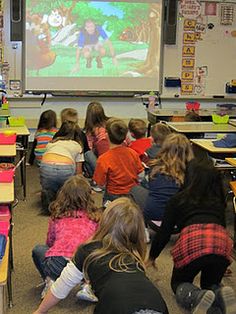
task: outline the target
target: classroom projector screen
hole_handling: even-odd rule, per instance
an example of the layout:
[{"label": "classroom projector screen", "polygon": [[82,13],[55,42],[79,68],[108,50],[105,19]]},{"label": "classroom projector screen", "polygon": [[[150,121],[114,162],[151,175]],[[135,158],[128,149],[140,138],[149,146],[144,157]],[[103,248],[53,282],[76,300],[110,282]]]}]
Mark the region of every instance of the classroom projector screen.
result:
[{"label": "classroom projector screen", "polygon": [[150,91],[160,91],[160,67],[162,40],[161,28],[162,22],[162,0],[156,0],[89,1],[69,0],[27,0],[25,9],[24,64],[23,74],[24,88],[26,92],[78,92],[82,93],[91,92],[127,92]]}]

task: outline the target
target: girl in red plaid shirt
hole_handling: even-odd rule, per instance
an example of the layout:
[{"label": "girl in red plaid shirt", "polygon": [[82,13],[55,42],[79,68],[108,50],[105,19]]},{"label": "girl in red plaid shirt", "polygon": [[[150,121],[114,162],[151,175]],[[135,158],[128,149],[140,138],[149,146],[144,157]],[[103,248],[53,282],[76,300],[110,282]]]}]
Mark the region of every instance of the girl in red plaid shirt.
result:
[{"label": "girl in red plaid shirt", "polygon": [[[153,241],[150,252],[150,259],[154,262],[168,242],[175,226],[180,230],[180,235],[171,252],[174,264],[171,281],[171,286],[173,291],[176,295],[177,302],[192,313],[197,314],[211,313],[236,314],[236,299],[234,291],[231,287],[222,286],[221,281],[225,272],[231,261],[232,246],[232,241],[226,230],[225,221],[225,213],[226,205],[221,176],[210,161],[206,162],[193,159],[187,166],[184,185],[182,190],[172,197],[167,206],[162,223],[160,231],[156,236]],[[194,285],[193,282],[198,273],[201,273],[200,278],[200,288]]]}]

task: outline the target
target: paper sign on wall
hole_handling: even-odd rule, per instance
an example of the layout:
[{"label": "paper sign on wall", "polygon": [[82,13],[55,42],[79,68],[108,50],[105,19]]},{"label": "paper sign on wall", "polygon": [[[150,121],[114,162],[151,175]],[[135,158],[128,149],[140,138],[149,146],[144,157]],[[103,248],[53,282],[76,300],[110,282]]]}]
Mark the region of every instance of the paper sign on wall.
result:
[{"label": "paper sign on wall", "polygon": [[180,3],[179,11],[182,16],[186,18],[196,18],[200,15],[201,11],[201,7],[200,3],[196,0],[182,0]]},{"label": "paper sign on wall", "polygon": [[192,69],[194,68],[195,60],[193,59],[189,59],[183,58],[182,61],[182,67],[185,68]]},{"label": "paper sign on wall", "polygon": [[183,36],[183,40],[184,44],[194,43],[195,41],[195,33],[184,33]]},{"label": "paper sign on wall", "polygon": [[185,57],[194,57],[195,55],[195,46],[183,46],[182,52],[182,56]]},{"label": "paper sign on wall", "polygon": [[193,86],[193,84],[181,84],[181,94],[187,94],[185,95],[189,94],[192,94],[194,89]]},{"label": "paper sign on wall", "polygon": [[184,21],[184,31],[194,31],[195,29],[196,24],[196,20],[186,19]]},{"label": "paper sign on wall", "polygon": [[215,16],[217,12],[217,3],[215,2],[206,2],[205,5],[205,15],[208,16],[208,15]]},{"label": "paper sign on wall", "polygon": [[181,80],[184,81],[193,81],[194,79],[194,72],[192,71],[182,71]]}]

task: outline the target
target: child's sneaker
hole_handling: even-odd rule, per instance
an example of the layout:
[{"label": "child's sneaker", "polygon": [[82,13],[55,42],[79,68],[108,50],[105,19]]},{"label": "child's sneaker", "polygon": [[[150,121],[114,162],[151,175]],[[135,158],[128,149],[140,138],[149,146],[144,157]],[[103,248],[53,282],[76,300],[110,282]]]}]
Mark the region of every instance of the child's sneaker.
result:
[{"label": "child's sneaker", "polygon": [[104,205],[103,203],[104,208],[107,208],[108,206],[111,202],[112,201],[108,200],[106,201],[105,201]]},{"label": "child's sneaker", "polygon": [[234,291],[231,287],[227,286],[220,288],[219,292],[217,295],[218,301],[223,314],[235,314],[236,312],[236,296]]},{"label": "child's sneaker", "polygon": [[103,191],[103,189],[97,185],[93,180],[90,184],[93,191],[98,192],[98,193]]},{"label": "child's sneaker", "polygon": [[193,309],[192,312],[192,314],[203,314],[207,313],[208,309],[210,308],[213,303],[215,299],[215,295],[213,291],[209,290],[202,290],[203,294],[202,294],[200,299]]},{"label": "child's sneaker", "polygon": [[98,302],[98,298],[95,295],[90,285],[91,284],[85,283],[81,285],[81,289],[77,292],[76,296],[78,299],[87,301],[92,302]]},{"label": "child's sneaker", "polygon": [[51,278],[47,277],[45,280],[45,286],[42,292],[41,293],[41,299],[45,299],[44,298],[52,285],[54,282]]}]

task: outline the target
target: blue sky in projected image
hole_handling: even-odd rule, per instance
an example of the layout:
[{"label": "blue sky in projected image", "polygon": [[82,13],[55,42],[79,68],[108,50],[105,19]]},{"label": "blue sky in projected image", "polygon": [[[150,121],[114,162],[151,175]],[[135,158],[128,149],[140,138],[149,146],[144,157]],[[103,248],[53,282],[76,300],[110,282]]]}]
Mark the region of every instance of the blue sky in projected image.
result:
[{"label": "blue sky in projected image", "polygon": [[100,9],[104,12],[103,13],[109,16],[111,15],[115,15],[119,18],[123,18],[123,13],[122,11],[118,9],[113,6],[110,5],[110,3],[104,2],[93,2],[92,0],[91,5],[98,9]]}]

